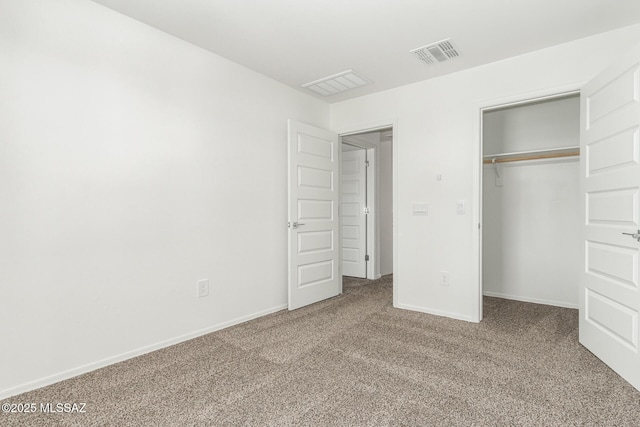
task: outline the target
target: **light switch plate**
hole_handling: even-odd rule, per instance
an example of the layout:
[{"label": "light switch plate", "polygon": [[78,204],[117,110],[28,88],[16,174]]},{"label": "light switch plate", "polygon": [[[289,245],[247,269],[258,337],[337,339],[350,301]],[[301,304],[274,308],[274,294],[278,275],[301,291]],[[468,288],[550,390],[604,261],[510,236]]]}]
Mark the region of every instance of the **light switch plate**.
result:
[{"label": "light switch plate", "polygon": [[458,215],[464,215],[465,213],[465,202],[461,200],[458,200],[456,204],[456,211]]}]

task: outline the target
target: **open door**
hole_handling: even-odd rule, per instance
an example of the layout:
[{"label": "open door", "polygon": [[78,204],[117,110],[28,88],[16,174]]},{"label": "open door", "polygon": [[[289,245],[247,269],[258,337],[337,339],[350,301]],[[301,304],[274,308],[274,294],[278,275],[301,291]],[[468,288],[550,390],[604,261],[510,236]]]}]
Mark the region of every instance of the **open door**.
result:
[{"label": "open door", "polygon": [[342,193],[341,210],[342,266],[342,275],[360,278],[367,278],[367,199],[367,165],[365,148],[342,152],[342,172],[341,177]]},{"label": "open door", "polygon": [[288,308],[291,310],[341,294],[341,275],[339,271],[339,218],[338,214],[339,198],[339,151],[340,147],[338,135],[330,131],[289,120],[288,127],[288,277]]},{"label": "open door", "polygon": [[580,342],[636,388],[640,390],[639,320],[640,304],[640,105],[640,45],[624,58],[614,64],[586,85],[581,92],[581,185],[585,206],[583,235],[584,241],[584,269],[580,283],[580,310],[579,328]]}]

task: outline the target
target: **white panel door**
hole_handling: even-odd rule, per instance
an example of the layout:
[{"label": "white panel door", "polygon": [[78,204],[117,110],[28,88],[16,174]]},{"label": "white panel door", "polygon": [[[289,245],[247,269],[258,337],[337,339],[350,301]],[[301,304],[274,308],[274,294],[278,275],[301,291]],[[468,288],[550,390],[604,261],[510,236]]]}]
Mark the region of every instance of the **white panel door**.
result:
[{"label": "white panel door", "polygon": [[584,199],[584,269],[580,285],[580,342],[636,388],[640,389],[639,321],[640,303],[639,271],[640,229],[640,46],[626,57],[609,68],[586,85],[581,92],[581,187]]},{"label": "white panel door", "polygon": [[367,218],[365,213],[366,203],[366,178],[367,174],[366,167],[366,149],[342,152],[342,169],[341,173],[342,195],[340,215],[341,215],[342,259],[342,275],[361,278],[366,278],[366,272],[367,264],[365,259],[367,247]]},{"label": "white panel door", "polygon": [[291,310],[341,294],[341,276],[339,272],[339,220],[338,215],[339,193],[339,142],[338,135],[332,132],[290,120],[288,124],[288,197],[288,306]]}]

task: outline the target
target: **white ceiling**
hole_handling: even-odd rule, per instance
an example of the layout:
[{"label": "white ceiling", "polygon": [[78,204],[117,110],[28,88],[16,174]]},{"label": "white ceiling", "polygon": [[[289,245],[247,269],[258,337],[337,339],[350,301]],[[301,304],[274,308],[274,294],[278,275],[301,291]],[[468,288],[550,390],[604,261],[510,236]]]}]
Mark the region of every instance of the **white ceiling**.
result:
[{"label": "white ceiling", "polygon": [[[496,61],[624,26],[640,23],[640,0],[92,0],[254,70],[292,87],[332,103]],[[300,87],[304,83],[351,69],[371,80],[372,84],[328,97],[323,97]],[[462,56],[447,62],[429,66],[416,59],[409,50],[450,37],[456,45]]]}]

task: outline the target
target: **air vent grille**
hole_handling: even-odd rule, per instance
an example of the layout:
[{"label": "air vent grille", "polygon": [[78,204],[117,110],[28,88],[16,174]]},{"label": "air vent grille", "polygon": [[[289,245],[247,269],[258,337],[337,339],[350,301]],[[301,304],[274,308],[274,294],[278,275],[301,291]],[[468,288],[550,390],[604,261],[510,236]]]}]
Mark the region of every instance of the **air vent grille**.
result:
[{"label": "air vent grille", "polygon": [[301,85],[302,87],[310,90],[323,96],[329,96],[372,83],[371,81],[357,74],[352,70],[348,70],[343,72],[336,74]]},{"label": "air vent grille", "polygon": [[420,60],[428,64],[433,64],[447,61],[460,56],[459,52],[449,38],[441,41],[417,48],[410,51],[412,53]]}]

